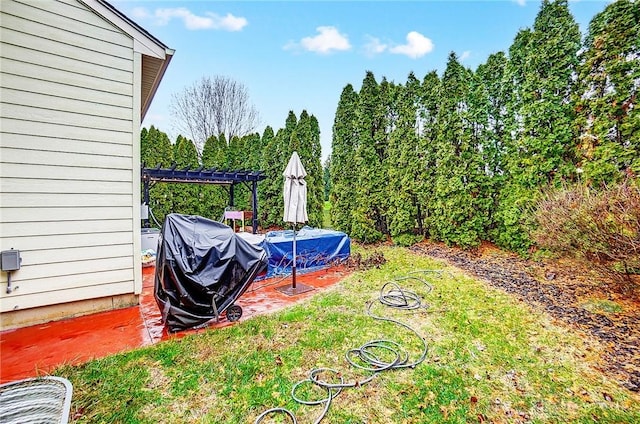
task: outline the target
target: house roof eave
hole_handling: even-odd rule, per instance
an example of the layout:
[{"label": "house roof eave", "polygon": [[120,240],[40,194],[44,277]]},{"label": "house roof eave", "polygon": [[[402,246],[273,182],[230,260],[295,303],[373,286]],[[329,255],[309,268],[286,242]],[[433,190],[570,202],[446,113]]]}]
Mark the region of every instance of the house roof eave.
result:
[{"label": "house roof eave", "polygon": [[133,50],[143,55],[163,61],[155,75],[146,75],[142,78],[149,78],[148,84],[151,88],[141,100],[141,120],[143,120],[160,83],[176,50],[170,48],[143,28],[117,9],[106,0],[78,0],[108,21],[133,38]]}]

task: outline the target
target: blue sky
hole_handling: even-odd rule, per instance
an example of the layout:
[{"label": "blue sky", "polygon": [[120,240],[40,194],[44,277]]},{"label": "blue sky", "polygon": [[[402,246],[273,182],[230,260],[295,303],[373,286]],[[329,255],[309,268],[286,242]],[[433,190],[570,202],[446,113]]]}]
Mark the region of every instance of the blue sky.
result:
[{"label": "blue sky", "polygon": [[[261,123],[257,129],[261,134],[268,124],[276,130],[283,127],[290,109],[298,116],[304,110],[316,116],[320,124],[323,161],[330,152],[333,119],[341,91],[350,82],[358,91],[366,71],[372,71],[379,82],[384,75],[390,81],[403,84],[412,70],[419,79],[434,69],[441,75],[450,52],[454,50],[465,66],[475,70],[492,52],[507,51],[519,29],[532,26],[541,2],[526,0],[444,1],[233,1],[146,1],[112,0],[113,5],[176,51],[142,126],[154,125],[174,139],[177,135],[169,110],[172,95],[205,76],[223,75],[244,84],[254,105],[260,114]],[[570,8],[584,35],[591,18],[606,7],[607,0],[570,1]]]}]

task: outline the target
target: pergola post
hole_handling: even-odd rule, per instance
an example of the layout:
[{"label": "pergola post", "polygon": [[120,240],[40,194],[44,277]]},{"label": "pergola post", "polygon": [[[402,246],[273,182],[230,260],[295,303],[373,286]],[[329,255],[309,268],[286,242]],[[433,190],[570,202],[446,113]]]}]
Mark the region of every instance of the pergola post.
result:
[{"label": "pergola post", "polygon": [[257,181],[253,181],[252,184],[252,210],[253,214],[252,221],[252,230],[253,234],[257,234],[258,222],[258,208],[257,185]]}]

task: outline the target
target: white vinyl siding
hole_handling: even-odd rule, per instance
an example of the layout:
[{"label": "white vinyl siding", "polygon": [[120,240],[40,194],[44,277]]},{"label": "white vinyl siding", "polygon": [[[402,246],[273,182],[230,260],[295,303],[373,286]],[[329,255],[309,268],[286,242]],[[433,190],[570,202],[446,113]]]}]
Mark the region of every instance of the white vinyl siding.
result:
[{"label": "white vinyl siding", "polygon": [[1,0],[0,35],[2,46],[0,53],[0,250],[20,249],[23,267],[12,275],[12,286],[18,287],[12,294],[5,294],[6,273],[2,273],[3,283],[0,293],[0,312],[9,311],[136,292],[136,274],[140,266],[134,233],[139,224],[138,204],[139,170],[137,144],[140,113],[134,109],[140,89],[136,84],[137,61],[132,37],[107,21],[77,0]]}]

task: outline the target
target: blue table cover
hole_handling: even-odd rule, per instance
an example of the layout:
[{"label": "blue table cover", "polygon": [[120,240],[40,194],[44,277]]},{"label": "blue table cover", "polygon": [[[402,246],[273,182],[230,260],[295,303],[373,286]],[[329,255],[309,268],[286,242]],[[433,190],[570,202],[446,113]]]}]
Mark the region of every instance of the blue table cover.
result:
[{"label": "blue table cover", "polygon": [[[296,232],[296,267],[298,273],[314,271],[342,261],[350,256],[350,238],[344,233],[332,230],[314,228],[306,226]],[[268,264],[266,278],[275,276],[291,274],[293,258],[293,230],[284,230],[282,231],[272,231],[267,233],[261,247],[267,252]]]}]

